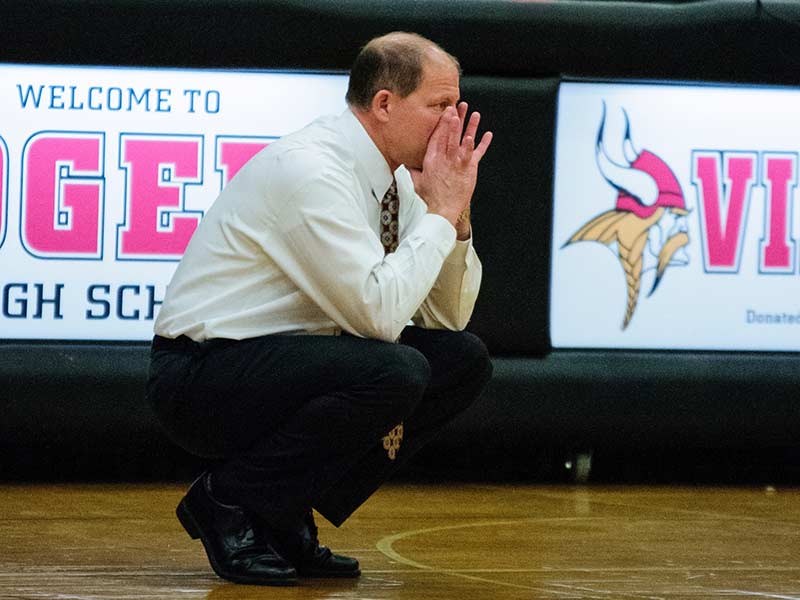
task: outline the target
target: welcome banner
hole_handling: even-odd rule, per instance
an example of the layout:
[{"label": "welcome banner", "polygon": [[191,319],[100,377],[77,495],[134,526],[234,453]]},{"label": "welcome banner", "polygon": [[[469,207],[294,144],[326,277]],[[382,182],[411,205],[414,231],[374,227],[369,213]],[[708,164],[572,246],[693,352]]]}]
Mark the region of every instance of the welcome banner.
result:
[{"label": "welcome banner", "polygon": [[797,206],[800,89],[575,82],[562,83],[558,99],[551,281],[551,339],[553,347],[736,350],[800,350],[800,211]]},{"label": "welcome banner", "polygon": [[0,339],[146,340],[152,336],[152,325],[173,271],[200,219],[224,186],[252,156],[275,139],[300,128],[318,116],[343,111],[347,76],[327,74],[158,69],[88,68],[0,65],[0,312]]}]

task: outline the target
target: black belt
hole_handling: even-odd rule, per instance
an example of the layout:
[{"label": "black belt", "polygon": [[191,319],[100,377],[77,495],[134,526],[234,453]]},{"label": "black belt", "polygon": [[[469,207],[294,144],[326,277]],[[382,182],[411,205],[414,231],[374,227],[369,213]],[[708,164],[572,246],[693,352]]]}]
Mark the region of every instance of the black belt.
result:
[{"label": "black belt", "polygon": [[199,349],[201,343],[197,342],[186,336],[182,335],[176,338],[168,338],[157,335],[153,337],[152,346],[152,351],[159,351],[163,350],[170,351],[176,351],[193,352]]}]

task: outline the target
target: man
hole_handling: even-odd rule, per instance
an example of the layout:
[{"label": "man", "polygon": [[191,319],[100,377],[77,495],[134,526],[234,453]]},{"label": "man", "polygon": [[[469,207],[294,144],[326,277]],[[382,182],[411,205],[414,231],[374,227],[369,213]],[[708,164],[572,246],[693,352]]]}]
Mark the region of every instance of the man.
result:
[{"label": "man", "polygon": [[340,117],[323,118],[267,147],[243,168],[220,195],[199,226],[171,282],[154,328],[148,398],[170,438],[192,453],[219,459],[218,465],[196,480],[176,510],[181,523],[192,537],[201,539],[215,573],[234,582],[274,585],[294,583],[298,577],[355,577],[361,574],[357,560],[334,554],[319,543],[312,508],[338,526],[419,448],[476,398],[490,377],[491,365],[483,342],[465,331],[480,286],[481,266],[472,246],[469,207],[480,161],[491,142],[491,132],[475,143],[479,117],[459,101],[459,68],[456,60],[428,39],[398,31],[370,41],[353,64],[347,97],[349,108]]}]

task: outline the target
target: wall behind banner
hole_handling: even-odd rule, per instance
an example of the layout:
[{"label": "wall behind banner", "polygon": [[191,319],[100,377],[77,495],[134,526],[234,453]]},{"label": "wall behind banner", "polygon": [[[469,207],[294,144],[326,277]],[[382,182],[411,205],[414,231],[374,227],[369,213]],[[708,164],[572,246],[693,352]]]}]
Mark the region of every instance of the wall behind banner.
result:
[{"label": "wall behind banner", "polygon": [[[800,429],[800,413],[793,398],[800,380],[800,360],[793,354],[676,353],[604,351],[552,351],[548,332],[554,129],[558,83],[564,77],[645,79],[800,85],[800,7],[770,0],[707,0],[699,2],[517,2],[498,0],[400,0],[390,3],[348,0],[233,0],[226,3],[148,0],[27,2],[11,0],[0,5],[0,63],[345,71],[360,46],[371,37],[395,29],[412,30],[432,38],[458,57],[463,66],[462,96],[483,113],[483,125],[497,134],[482,167],[474,204],[475,242],[484,264],[484,285],[470,329],[485,339],[496,361],[495,378],[481,401],[453,427],[438,447],[462,453],[465,447],[478,448],[470,458],[505,456],[524,465],[533,447],[554,445],[575,448],[671,444],[793,446]],[[144,473],[158,468],[156,455],[175,458],[142,401],[148,351],[145,343],[53,342],[47,341],[0,341],[0,443],[3,447],[0,475],[26,476],[57,455],[94,456],[94,469],[105,460],[111,471],[130,460]],[[135,448],[150,448],[146,458],[136,459]]]}]

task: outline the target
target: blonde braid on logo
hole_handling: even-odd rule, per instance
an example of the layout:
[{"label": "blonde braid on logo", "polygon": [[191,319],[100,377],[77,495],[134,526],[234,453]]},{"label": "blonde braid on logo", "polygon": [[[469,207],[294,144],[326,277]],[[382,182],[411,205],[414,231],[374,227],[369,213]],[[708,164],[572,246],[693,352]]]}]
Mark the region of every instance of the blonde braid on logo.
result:
[{"label": "blonde braid on logo", "polygon": [[625,273],[627,296],[626,310],[621,329],[626,329],[631,321],[638,303],[643,262],[642,255],[647,241],[649,229],[663,216],[664,208],[659,208],[650,218],[643,219],[630,212],[615,210],[605,212],[590,221],[571,237],[567,244],[582,241],[593,241],[608,245],[617,242],[618,257]]}]

